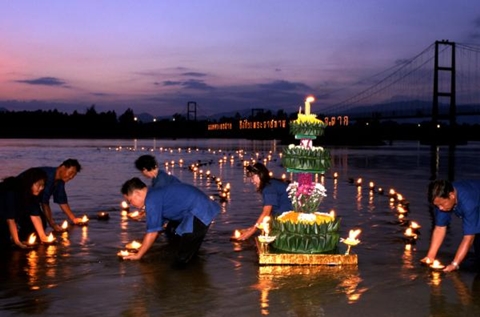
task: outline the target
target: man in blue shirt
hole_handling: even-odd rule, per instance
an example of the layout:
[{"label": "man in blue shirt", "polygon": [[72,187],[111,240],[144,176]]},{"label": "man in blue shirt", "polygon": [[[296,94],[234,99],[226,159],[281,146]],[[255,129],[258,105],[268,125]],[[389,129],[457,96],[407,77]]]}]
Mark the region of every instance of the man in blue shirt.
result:
[{"label": "man in blue shirt", "polygon": [[81,218],[76,218],[69,205],[67,195],[65,189],[65,184],[74,178],[81,170],[81,166],[76,159],[67,159],[57,167],[39,167],[47,173],[47,179],[41,200],[42,206],[46,219],[52,228],[56,231],[62,231],[61,227],[54,221],[49,202],[51,197],[53,196],[53,201],[59,205],[61,209],[67,216],[72,223],[77,224],[81,222]]},{"label": "man in blue shirt", "polygon": [[180,242],[175,261],[179,265],[183,265],[190,261],[191,258],[196,255],[206,235],[210,225],[215,217],[220,211],[220,206],[199,189],[191,185],[183,183],[177,183],[167,186],[159,188],[148,188],[140,179],[135,177],[124,183],[121,189],[121,192],[129,203],[135,207],[140,208],[145,207],[146,215],[146,233],[143,239],[142,245],[137,253],[122,258],[128,260],[139,260],[151,247],[158,236],[158,234],[164,230],[163,224],[167,221],[174,221],[180,223],[176,228],[176,234],[180,236]]},{"label": "man in blue shirt", "polygon": [[428,191],[428,198],[431,203],[435,205],[435,226],[432,236],[429,250],[426,257],[420,261],[427,263],[433,262],[442,243],[446,235],[447,227],[450,223],[452,218],[452,213],[462,219],[463,234],[463,238],[457,250],[453,261],[443,270],[447,272],[459,269],[459,266],[466,256],[471,246],[474,245],[476,261],[475,265],[479,267],[480,261],[480,180],[470,180],[451,182],[444,180],[437,180],[430,183]]}]

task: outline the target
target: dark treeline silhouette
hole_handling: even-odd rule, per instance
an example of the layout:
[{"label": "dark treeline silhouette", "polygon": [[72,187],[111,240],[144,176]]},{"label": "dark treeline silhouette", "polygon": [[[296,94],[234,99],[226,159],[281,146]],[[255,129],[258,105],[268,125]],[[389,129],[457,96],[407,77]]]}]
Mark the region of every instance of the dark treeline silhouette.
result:
[{"label": "dark treeline silhouette", "polygon": [[[297,118],[297,113],[288,114],[281,110],[274,114],[270,111],[253,111],[249,117],[242,117],[238,113],[231,117],[225,117],[215,120],[189,120],[181,114],[175,114],[169,119],[165,119],[148,122],[143,122],[137,119],[132,109],[128,109],[118,117],[115,111],[97,112],[94,104],[82,114],[75,111],[71,114],[63,113],[56,110],[18,111],[0,111],[0,138],[235,138],[258,139],[274,139],[281,140],[285,143],[297,143],[289,132],[289,122]],[[479,124],[469,125],[464,124],[453,127],[444,124],[441,129],[433,126],[428,121],[421,124],[402,124],[392,121],[382,122],[377,118],[367,121],[350,122],[347,126],[337,125],[325,128],[325,135],[313,141],[317,144],[343,144],[347,145],[366,144],[376,145],[388,143],[397,140],[418,140],[427,143],[461,143],[467,140],[480,140],[480,128]],[[245,121],[259,123],[264,126],[258,127],[242,128],[240,123]],[[283,126],[270,127],[267,123],[275,121],[287,123]]]}]

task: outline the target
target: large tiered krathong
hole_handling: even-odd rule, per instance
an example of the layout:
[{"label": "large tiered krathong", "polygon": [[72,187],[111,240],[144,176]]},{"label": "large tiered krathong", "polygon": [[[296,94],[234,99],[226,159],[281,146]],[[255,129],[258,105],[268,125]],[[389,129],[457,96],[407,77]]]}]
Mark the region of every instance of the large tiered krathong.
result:
[{"label": "large tiered krathong", "polygon": [[318,211],[319,206],[326,193],[325,187],[320,183],[314,182],[314,174],[323,174],[330,166],[330,156],[327,150],[312,145],[312,141],[318,136],[323,134],[325,124],[309,111],[310,106],[307,99],[305,114],[298,113],[298,118],[290,123],[290,132],[295,135],[295,138],[300,140],[300,145],[290,145],[283,151],[282,164],[288,171],[296,174],[298,180],[291,183],[287,189],[294,210],[286,212],[272,220],[272,234],[277,237],[271,245],[276,249],[286,252],[297,253],[320,253],[329,254],[338,252],[340,219],[336,218],[334,214],[322,213]]}]

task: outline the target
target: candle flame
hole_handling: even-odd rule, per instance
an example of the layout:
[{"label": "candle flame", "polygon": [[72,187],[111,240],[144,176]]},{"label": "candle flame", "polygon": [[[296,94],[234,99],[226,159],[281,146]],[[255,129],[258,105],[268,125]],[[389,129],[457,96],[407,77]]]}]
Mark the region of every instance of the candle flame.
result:
[{"label": "candle flame", "polygon": [[35,233],[33,233],[29,236],[28,243],[28,244],[33,245],[31,244],[35,244],[36,240],[36,236]]},{"label": "candle flame", "polygon": [[335,216],[335,211],[333,210],[332,209],[329,213],[329,214],[334,220]]},{"label": "candle flame", "polygon": [[122,250],[118,252],[118,256],[123,256],[121,257],[125,256],[128,256],[129,254],[130,253],[126,250]]},{"label": "candle flame", "polygon": [[312,96],[308,96],[305,101],[310,103],[315,101],[315,98]]},{"label": "candle flame", "polygon": [[64,230],[66,230],[68,227],[68,222],[65,220],[62,224],[61,228]]},{"label": "candle flame", "polygon": [[47,242],[53,242],[55,238],[54,237],[52,233],[50,233],[47,237]]},{"label": "candle flame", "polygon": [[412,229],[416,229],[420,228],[420,226],[417,222],[413,221],[412,221],[410,225],[410,226]]},{"label": "candle flame", "polygon": [[361,229],[357,229],[355,230],[351,229],[349,232],[349,236],[348,238],[353,240],[357,238],[357,236],[361,233]]},{"label": "candle flame", "polygon": [[88,217],[85,215],[84,215],[81,220],[81,222],[85,223],[89,221]]},{"label": "candle flame", "polygon": [[121,204],[121,208],[124,209],[128,209],[129,206],[127,202],[126,201],[122,201]]}]

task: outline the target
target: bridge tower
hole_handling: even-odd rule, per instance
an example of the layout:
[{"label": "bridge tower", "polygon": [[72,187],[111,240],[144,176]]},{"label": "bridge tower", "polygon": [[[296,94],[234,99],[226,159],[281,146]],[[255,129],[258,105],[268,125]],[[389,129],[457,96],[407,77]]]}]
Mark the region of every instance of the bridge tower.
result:
[{"label": "bridge tower", "polygon": [[193,101],[189,101],[188,103],[187,101],[187,121],[190,121],[190,113],[194,114],[193,115],[193,120],[196,121],[197,121],[197,103]]},{"label": "bridge tower", "polygon": [[[453,129],[456,125],[456,86],[455,77],[456,73],[455,52],[455,43],[443,40],[441,41],[436,41],[435,44],[434,69],[433,101],[432,116],[432,123],[434,127],[437,126],[439,117],[439,98],[444,97],[449,98],[449,114],[450,128]],[[439,56],[440,47],[447,55],[449,49],[450,59],[446,58],[446,65],[440,65]],[[450,87],[440,87],[440,82],[446,82],[440,80],[444,78],[448,79],[448,75],[450,79]]]}]

